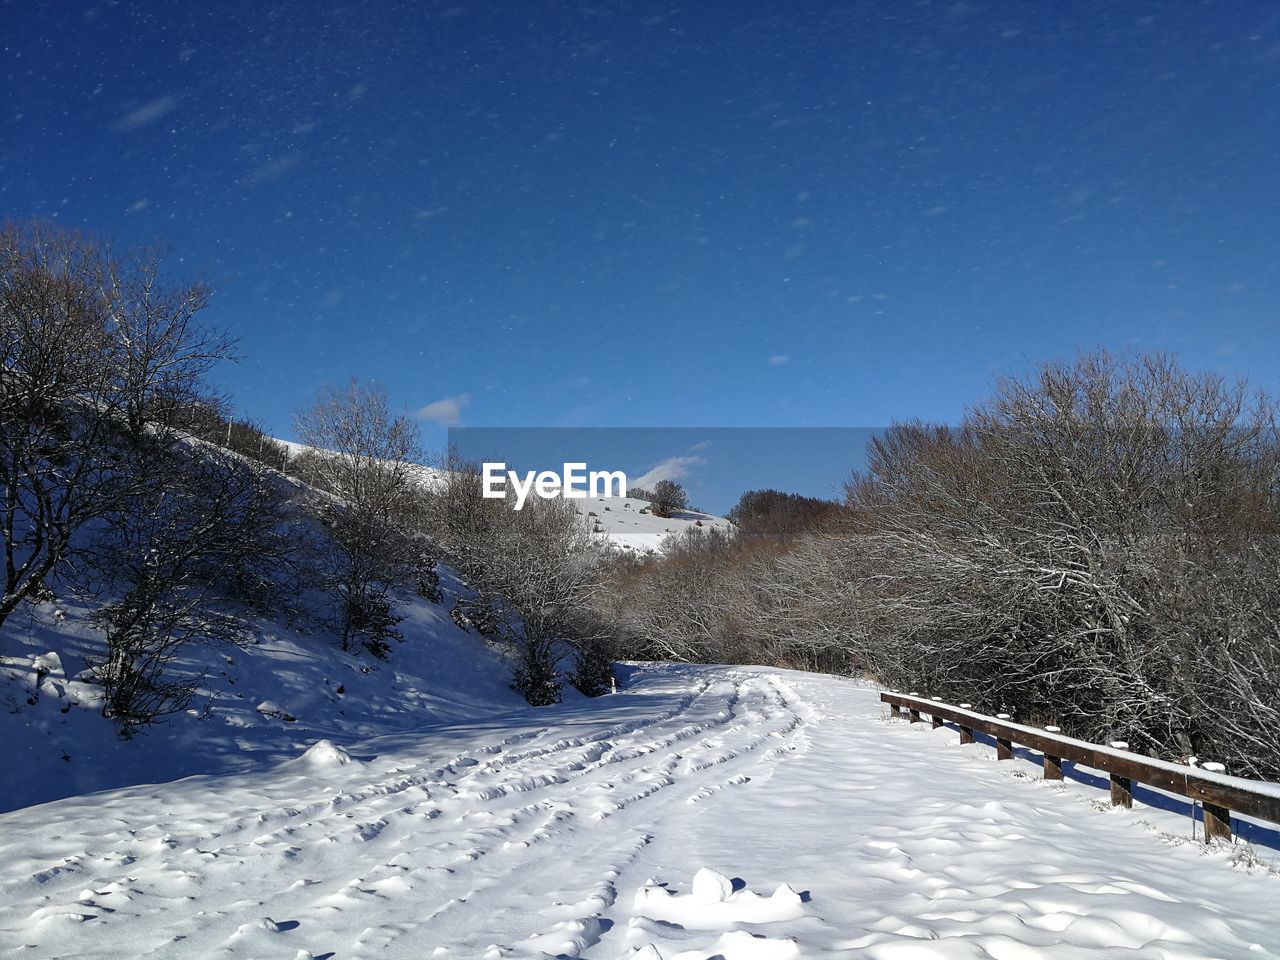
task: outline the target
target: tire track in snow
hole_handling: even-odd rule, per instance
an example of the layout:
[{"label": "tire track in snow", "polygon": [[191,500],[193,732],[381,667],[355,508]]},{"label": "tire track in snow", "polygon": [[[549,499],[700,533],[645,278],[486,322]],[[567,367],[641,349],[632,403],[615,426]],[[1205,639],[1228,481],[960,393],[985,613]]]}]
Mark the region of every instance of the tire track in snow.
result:
[{"label": "tire track in snow", "polygon": [[[617,894],[613,882],[652,838],[643,827],[602,829],[598,822],[582,825],[572,811],[562,810],[548,818],[547,828],[535,830],[529,844],[549,844],[514,866],[509,861],[493,867],[492,848],[477,847],[470,868],[457,867],[450,878],[453,895],[423,919],[419,915],[389,919],[383,935],[362,942],[381,951],[408,938],[457,948],[469,956],[487,945],[467,940],[471,932],[464,921],[449,928],[456,940],[440,937],[441,922],[457,914],[488,916],[503,927],[528,930],[526,937],[488,951],[485,955],[500,956],[574,956],[594,943],[607,927],[599,915],[612,904]],[[656,758],[595,786],[610,795],[620,786],[640,785],[620,798],[609,802],[609,815],[625,812],[648,825],[662,816],[644,803],[676,781],[683,756],[698,747],[715,748],[718,737],[704,737],[681,749],[663,752],[663,748],[689,743],[705,725],[686,724],[637,751],[623,749],[594,763],[593,770],[612,774],[611,765],[641,758]],[[573,881],[581,886],[548,911],[540,893],[531,902],[521,898],[519,891],[563,890],[566,881],[579,875],[578,870],[565,870],[569,862],[603,872]],[[689,764],[688,773],[696,776],[736,756]],[[724,725],[735,717],[731,709],[716,712],[713,725]],[[778,731],[767,730],[743,752],[748,754]],[[736,703],[740,687],[735,687],[725,703]],[[730,728],[740,733],[751,729],[744,723]],[[465,845],[474,838],[466,835],[453,846]],[[465,877],[469,881],[465,891],[455,886]],[[793,719],[781,725],[784,730],[795,729]],[[767,721],[762,711],[756,711],[756,720]],[[675,805],[683,795],[668,798]]]},{"label": "tire track in snow", "polygon": [[[0,933],[0,944],[56,944],[60,955],[131,956],[206,955],[220,942],[228,955],[294,956],[304,944],[315,952],[383,949],[390,943],[437,946],[445,935],[472,950],[477,917],[510,916],[513,889],[555,891],[560,903],[550,914],[528,911],[526,952],[537,955],[542,936],[564,941],[558,952],[573,955],[600,935],[599,914],[613,902],[612,880],[647,843],[645,824],[661,819],[663,808],[752,780],[747,771],[799,745],[803,721],[775,680],[729,673],[721,680],[700,679],[653,714],[600,723],[568,738],[560,726],[521,731],[456,753],[442,765],[414,764],[400,753],[385,761],[315,771],[287,763],[262,784],[249,777],[202,780],[211,802],[195,817],[179,802],[180,817],[138,809],[140,795],[166,802],[166,787],[116,792],[90,816],[76,800],[61,805],[82,814],[66,822],[78,855],[0,880]],[[576,882],[560,866],[566,859],[593,864],[597,873]],[[517,944],[498,945],[499,952],[524,949]]]}]

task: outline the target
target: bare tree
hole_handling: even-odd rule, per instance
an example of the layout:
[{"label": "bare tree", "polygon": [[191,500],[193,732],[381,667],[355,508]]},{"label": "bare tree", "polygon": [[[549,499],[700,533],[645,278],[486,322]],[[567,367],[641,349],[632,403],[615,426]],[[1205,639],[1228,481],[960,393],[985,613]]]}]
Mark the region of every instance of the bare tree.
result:
[{"label": "bare tree", "polygon": [[335,498],[318,506],[330,530],[329,546],[321,558],[322,579],[338,600],[336,624],[345,650],[359,642],[372,653],[384,657],[391,639],[401,639],[391,598],[394,587],[414,582],[423,552],[411,527],[422,496],[423,468],[414,462],[420,456],[417,425],[409,417],[392,413],[384,389],[354,379],[344,388],[324,387],[313,405],[295,416],[298,436],[310,449],[292,465],[306,479]]},{"label": "bare tree", "polygon": [[[1252,705],[1278,681],[1266,651],[1274,648],[1276,631],[1257,599],[1266,595],[1261,577],[1277,526],[1278,447],[1271,402],[1210,375],[1190,375],[1162,356],[1123,359],[1097,354],[1043,368],[1033,379],[1006,382],[954,432],[910,426],[894,430],[874,448],[870,476],[850,487],[851,503],[864,519],[863,546],[879,579],[874,605],[883,638],[875,657],[881,675],[996,707],[1014,708],[1027,719],[1051,719],[1087,738],[1119,737],[1173,757],[1206,748],[1222,727],[1206,707],[1229,689],[1245,713],[1263,719]],[[1280,747],[1231,757],[1253,770],[1280,768]]]},{"label": "bare tree", "polygon": [[384,521],[394,518],[419,488],[421,477],[421,452],[418,425],[406,415],[392,413],[386,391],[380,385],[362,383],[353,377],[345,387],[323,386],[312,405],[294,416],[298,439],[309,448],[303,469],[314,484],[330,492],[355,512]]},{"label": "bare tree", "polygon": [[21,602],[40,593],[51,573],[67,558],[77,531],[119,501],[135,478],[117,465],[156,417],[157,399],[169,389],[196,392],[209,363],[230,353],[227,338],[206,335],[193,319],[207,301],[207,290],[198,286],[167,285],[159,279],[157,259],[122,263],[106,246],[56,227],[37,224],[26,228],[7,226],[0,231],[0,515],[5,567],[0,625]]},{"label": "bare tree", "polygon": [[252,461],[197,441],[150,453],[138,481],[101,519],[83,551],[82,590],[100,596],[109,592],[110,598],[92,617],[106,637],[106,654],[90,660],[106,692],[105,712],[127,731],[185,707],[201,676],[178,663],[193,643],[240,642],[249,636],[249,626],[239,609],[240,602],[267,602],[280,591],[293,546],[282,534],[285,499],[277,478]]},{"label": "bare tree", "polygon": [[651,507],[654,516],[665,518],[671,517],[677,512],[685,509],[688,505],[688,497],[686,492],[679,483],[668,479],[662,479],[655,484],[652,492]]},{"label": "bare tree", "polygon": [[200,282],[183,285],[170,284],[162,278],[163,252],[159,248],[135,252],[105,273],[103,296],[109,311],[115,349],[113,364],[119,384],[128,431],[135,440],[147,429],[170,420],[170,412],[207,400],[206,375],[218,362],[234,358],[235,341],[227,333],[210,328],[198,321],[198,314],[208,306],[213,293],[209,286]]},{"label": "bare tree", "polygon": [[570,501],[531,499],[517,512],[509,500],[483,498],[480,474],[473,465],[454,460],[448,463],[432,498],[433,528],[446,556],[479,595],[467,604],[467,619],[473,622],[478,612],[492,621],[497,633],[516,649],[519,661],[513,685],[535,706],[559,702],[562,688],[559,665],[569,653],[578,650],[577,677],[594,692],[601,692],[604,631],[595,616],[592,600],[600,587],[599,553],[583,521]]}]

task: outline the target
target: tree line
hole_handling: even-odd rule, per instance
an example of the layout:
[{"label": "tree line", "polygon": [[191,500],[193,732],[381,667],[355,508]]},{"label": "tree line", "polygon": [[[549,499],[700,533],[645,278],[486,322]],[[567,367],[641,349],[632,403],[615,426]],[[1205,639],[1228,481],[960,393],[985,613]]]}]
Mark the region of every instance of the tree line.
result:
[{"label": "tree line", "polygon": [[1022,722],[1055,724],[1093,742],[1119,738],[1159,756],[1223,759],[1233,772],[1280,779],[1280,460],[1275,403],[1267,396],[1212,374],[1188,372],[1166,356],[1117,357],[1100,352],[1003,382],[955,426],[903,422],[872,441],[866,472],[850,477],[841,503],[805,502],[773,491],[748,494],[736,510],[739,534],[687,533],[670,542],[664,556],[618,563],[606,592],[619,646],[631,656],[772,664],[873,676],[887,684],[1011,713]]}]

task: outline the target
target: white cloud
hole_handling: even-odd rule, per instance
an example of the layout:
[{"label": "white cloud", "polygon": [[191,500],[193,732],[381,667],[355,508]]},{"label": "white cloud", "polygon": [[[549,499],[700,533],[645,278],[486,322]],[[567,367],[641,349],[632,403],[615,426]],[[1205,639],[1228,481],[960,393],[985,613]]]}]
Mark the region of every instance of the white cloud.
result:
[{"label": "white cloud", "polygon": [[787,363],[790,359],[789,355],[776,354],[768,357],[768,365],[773,366],[779,366]]},{"label": "white cloud", "polygon": [[127,114],[115,123],[115,130],[122,132],[132,130],[157,120],[175,109],[179,101],[178,96],[164,96],[150,101]]},{"label": "white cloud", "polygon": [[433,422],[441,426],[448,427],[460,425],[462,410],[471,403],[470,393],[463,393],[455,396],[444,398],[428,404],[417,410],[415,415],[419,418]]},{"label": "white cloud", "polygon": [[661,461],[640,477],[628,478],[631,486],[649,489],[660,480],[669,480],[678,481],[687,476],[695,468],[703,465],[707,462],[704,458],[696,456],[674,456]]}]

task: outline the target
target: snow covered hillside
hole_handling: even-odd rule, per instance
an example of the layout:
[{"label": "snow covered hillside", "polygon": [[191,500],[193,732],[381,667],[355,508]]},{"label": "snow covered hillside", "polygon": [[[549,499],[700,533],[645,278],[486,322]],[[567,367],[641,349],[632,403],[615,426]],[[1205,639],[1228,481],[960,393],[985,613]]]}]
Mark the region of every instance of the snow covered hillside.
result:
[{"label": "snow covered hillside", "polygon": [[0,815],[0,956],[58,957],[459,958],[573,957],[756,960],[843,956],[876,958],[1280,957],[1280,877],[1188,839],[1185,816],[1141,803],[1131,811],[1102,810],[1093,786],[1039,782],[1029,762],[994,763],[986,746],[958,746],[952,733],[887,721],[873,690],[837,678],[748,668],[648,666],[629,669],[621,693],[596,700],[428,726],[361,742],[337,737],[284,761],[160,786],[126,788]]},{"label": "snow covered hillside", "polygon": [[731,529],[734,525],[725,518],[688,509],[675,512],[671,518],[654,517],[647,501],[622,497],[618,498],[591,498],[577,502],[578,512],[587,519],[588,527],[597,539],[609,541],[624,550],[640,554],[660,552],[662,540],[668,535],[681,533],[689,529]]},{"label": "snow covered hillside", "polygon": [[455,597],[468,591],[442,566],[443,603],[432,604],[407,591],[396,604],[406,641],[394,645],[387,660],[342,651],[328,632],[302,633],[277,622],[253,621],[254,642],[243,647],[190,644],[176,666],[184,675],[205,675],[188,709],[121,741],[115,724],[101,717],[102,687],[79,679],[86,669],[86,657],[103,652],[102,636],[86,621],[88,610],[68,602],[39,604],[10,618],[0,659],[0,739],[5,745],[5,762],[0,771],[0,811],[110,787],[167,780],[199,773],[225,772],[292,757],[320,738],[365,738],[435,723],[468,720],[514,709],[525,702],[509,688],[512,664],[479,637],[458,628],[448,614]]}]

